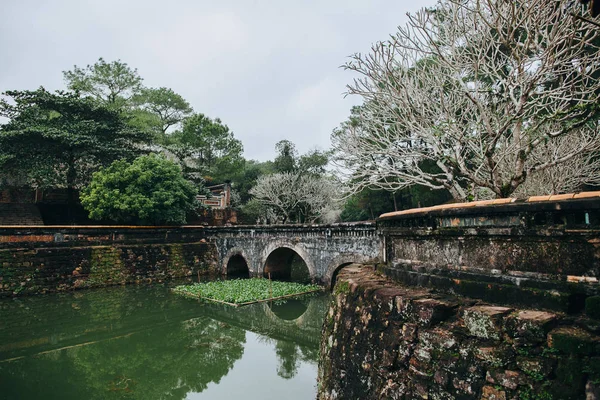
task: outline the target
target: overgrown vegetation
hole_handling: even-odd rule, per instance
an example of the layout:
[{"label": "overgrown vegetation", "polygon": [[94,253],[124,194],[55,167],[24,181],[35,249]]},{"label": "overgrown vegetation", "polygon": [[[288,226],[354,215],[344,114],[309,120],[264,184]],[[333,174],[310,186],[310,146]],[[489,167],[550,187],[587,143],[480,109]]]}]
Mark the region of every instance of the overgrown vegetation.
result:
[{"label": "overgrown vegetation", "polygon": [[191,285],[182,285],[174,288],[174,292],[184,295],[201,298],[236,304],[241,304],[311,292],[322,290],[318,285],[310,284],[303,284],[292,282],[271,281],[267,279],[255,278],[250,279],[242,279],[208,282]]},{"label": "overgrown vegetation", "polygon": [[125,161],[116,161],[107,168],[94,173],[92,181],[81,193],[81,201],[92,219],[114,221],[124,223],[161,224],[181,224],[186,222],[186,214],[198,208],[195,197],[198,189],[190,182],[185,180],[179,167],[174,163],[160,156],[154,155],[140,156],[131,164]]}]

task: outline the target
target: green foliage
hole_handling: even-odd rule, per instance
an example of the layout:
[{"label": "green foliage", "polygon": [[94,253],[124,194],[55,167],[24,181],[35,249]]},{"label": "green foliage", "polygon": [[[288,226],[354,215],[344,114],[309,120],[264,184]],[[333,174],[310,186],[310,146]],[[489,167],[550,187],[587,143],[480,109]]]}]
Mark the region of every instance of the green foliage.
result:
[{"label": "green foliage", "polygon": [[119,112],[112,110],[89,99],[81,98],[76,94],[67,92],[51,93],[42,88],[35,91],[9,91],[4,94],[13,101],[0,100],[0,115],[9,118],[9,122],[0,127],[0,165],[2,173],[10,179],[19,178],[35,187],[63,187],[74,188],[88,182],[93,171],[118,159],[127,158],[131,159],[142,153],[140,144],[148,142],[148,136],[139,131],[128,126],[126,121]]},{"label": "green foliage", "polygon": [[238,219],[242,225],[243,224],[252,225],[257,223],[261,218],[264,218],[265,214],[268,212],[267,207],[257,200],[255,199],[251,199],[240,207],[238,215]]},{"label": "green foliage", "polygon": [[230,180],[232,176],[243,170],[244,160],[242,156],[243,148],[241,141],[235,138],[229,128],[218,119],[213,120],[202,114],[195,114],[183,120],[183,129],[168,136],[166,140],[166,148],[174,154],[180,162],[185,175],[189,178],[205,177],[207,181],[215,183]]},{"label": "green foliage", "polygon": [[236,190],[240,197],[240,202],[243,204],[247,204],[250,200],[252,196],[249,193],[250,189],[255,186],[258,178],[262,175],[267,175],[275,172],[273,162],[269,161],[265,162],[260,162],[253,160],[247,160],[242,171],[238,174],[234,174],[232,178],[232,187]]},{"label": "green foliage", "polygon": [[320,290],[319,286],[310,284],[308,285],[291,282],[271,281],[266,279],[256,278],[245,279],[218,281],[178,286],[173,290],[177,293],[190,295],[231,303],[238,304],[303,293]]},{"label": "green foliage", "polygon": [[141,122],[146,124],[148,130],[162,134],[166,134],[168,129],[182,122],[184,118],[193,112],[193,110],[189,103],[180,95],[174,92],[172,89],[162,87],[160,88],[144,88],[136,95],[132,98],[133,104],[137,107],[136,114]]},{"label": "green foliage", "polygon": [[276,143],[275,147],[277,154],[274,163],[275,172],[281,172],[279,173],[290,172],[296,172],[297,156],[297,151],[295,145],[291,141],[287,140],[282,140]]},{"label": "green foliage", "polygon": [[519,398],[525,400],[554,400],[554,396],[548,392],[546,388],[540,388],[536,390],[528,387],[519,392]]},{"label": "green foliage", "polygon": [[127,64],[119,60],[108,63],[101,57],[95,64],[82,68],[75,65],[73,71],[63,71],[63,76],[68,88],[91,97],[97,101],[106,105],[112,108],[118,109],[128,104],[129,100],[142,89],[142,79],[139,75],[136,68],[132,70]]},{"label": "green foliage", "polygon": [[381,190],[365,189],[349,197],[346,201],[341,216],[342,221],[353,221],[372,220],[377,218],[384,213],[420,207],[426,207],[441,204],[450,200],[451,196],[449,192],[445,190],[433,190],[427,187],[418,185],[414,185],[407,188],[393,192]]},{"label": "green foliage", "polygon": [[185,180],[178,166],[162,157],[153,155],[139,157],[131,164],[122,160],[115,162],[107,168],[94,173],[92,181],[81,193],[81,201],[85,209],[89,211],[89,218],[100,220],[105,219],[124,223],[157,225],[162,224],[185,224],[187,213],[196,209],[197,205],[195,198],[197,191],[193,184]]},{"label": "green foliage", "polygon": [[300,156],[297,161],[297,166],[298,170],[302,173],[307,173],[315,175],[322,175],[326,173],[326,168],[329,163],[331,156],[331,151],[321,151],[314,149],[305,154]]}]

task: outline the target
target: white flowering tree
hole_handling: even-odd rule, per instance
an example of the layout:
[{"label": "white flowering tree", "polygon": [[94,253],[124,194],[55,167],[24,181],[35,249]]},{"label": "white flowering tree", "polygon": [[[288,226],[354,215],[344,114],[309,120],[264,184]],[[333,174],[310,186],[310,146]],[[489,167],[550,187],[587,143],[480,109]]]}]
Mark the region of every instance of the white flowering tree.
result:
[{"label": "white flowering tree", "polygon": [[363,97],[363,104],[351,119],[334,132],[332,139],[340,172],[346,174],[353,191],[368,187],[396,190],[416,184],[436,189],[448,189],[456,199],[463,200],[482,190],[500,198],[511,195],[522,186],[541,178],[547,179],[553,171],[576,172],[562,180],[570,182],[555,190],[562,191],[595,178],[588,175],[598,171],[600,140],[598,117],[600,94],[599,66],[600,62],[600,30],[590,24],[588,12],[569,1],[526,0],[522,1],[492,0],[442,0],[433,10],[423,10],[409,17],[409,22],[387,41],[375,44],[368,55],[356,54],[345,67],[360,75],[349,88],[349,93]]},{"label": "white flowering tree", "polygon": [[338,207],[339,189],[333,180],[322,176],[285,172],[261,176],[256,184],[249,192],[266,210],[276,215],[278,220],[283,223],[298,222],[307,222],[311,223],[321,218],[330,217]]}]

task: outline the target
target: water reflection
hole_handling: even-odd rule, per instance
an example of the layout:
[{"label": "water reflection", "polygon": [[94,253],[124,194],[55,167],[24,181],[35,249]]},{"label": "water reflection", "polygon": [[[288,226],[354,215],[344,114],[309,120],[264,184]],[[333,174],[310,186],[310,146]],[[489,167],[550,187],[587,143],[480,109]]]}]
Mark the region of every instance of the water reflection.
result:
[{"label": "water reflection", "polygon": [[[294,398],[294,392],[306,399],[306,380],[309,375],[314,383],[309,388],[313,398],[320,329],[327,301],[323,296],[301,301],[303,307],[291,302],[292,313],[298,314],[298,309],[303,308],[304,312],[292,320],[280,319],[267,303],[238,309],[200,303],[173,295],[165,288],[123,288],[0,301],[0,398],[93,399],[183,399],[205,391],[210,387],[211,398],[228,398],[230,392],[249,380],[264,382],[255,389],[268,389],[265,393],[246,393],[245,398],[269,398],[269,386],[282,377],[288,385],[286,398]],[[223,387],[218,383],[231,372],[232,379],[237,365],[247,365],[251,368],[235,382],[229,382]],[[244,353],[249,346],[261,346],[261,350]],[[293,391],[294,381],[302,382],[303,387]],[[274,358],[272,365],[267,362],[269,352]],[[278,304],[277,308],[285,309],[285,304]],[[264,370],[251,367],[260,364]]]}]

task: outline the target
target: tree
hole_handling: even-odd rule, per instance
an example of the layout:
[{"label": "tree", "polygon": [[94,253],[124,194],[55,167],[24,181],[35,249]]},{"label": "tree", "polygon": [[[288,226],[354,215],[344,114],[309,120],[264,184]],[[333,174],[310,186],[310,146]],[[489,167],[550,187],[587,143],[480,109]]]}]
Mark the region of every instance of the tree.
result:
[{"label": "tree", "polygon": [[209,180],[220,182],[231,179],[232,175],[237,174],[243,170],[244,160],[242,156],[243,149],[242,142],[235,138],[227,126],[222,124],[220,119],[213,120],[202,114],[195,114],[183,120],[183,130],[175,132],[167,138],[167,150],[174,154],[181,164],[185,174],[190,177],[206,176]]},{"label": "tree", "polygon": [[283,223],[296,222],[313,222],[338,208],[336,200],[339,196],[338,186],[331,180],[321,177],[284,172],[259,177],[256,186],[250,190],[250,194],[254,196],[256,200],[264,206],[272,210],[274,214],[278,216]]},{"label": "tree", "polygon": [[159,88],[143,88],[133,97],[132,101],[138,108],[141,112],[149,114],[150,118],[145,118],[152,130],[165,135],[170,128],[181,123],[183,119],[193,112],[193,110],[189,103],[180,95],[174,92],[172,89],[163,87]]},{"label": "tree", "polygon": [[94,173],[91,183],[82,190],[81,201],[84,207],[89,213],[90,218],[98,220],[102,219],[126,223],[158,225],[163,224],[182,224],[186,222],[186,214],[199,206],[196,200],[197,188],[183,177],[181,170],[176,164],[160,156],[153,154],[139,157],[131,163],[122,160],[116,161],[106,168]]},{"label": "tree", "polygon": [[101,57],[95,64],[89,65],[85,68],[81,68],[75,65],[73,71],[63,71],[64,80],[68,88],[93,98],[97,101],[112,108],[119,109],[128,104],[133,97],[141,91],[143,79],[139,75],[137,69],[132,69],[126,64],[119,60],[108,63]]},{"label": "tree", "polygon": [[297,151],[294,143],[288,140],[282,140],[276,143],[275,147],[277,155],[274,161],[274,167],[277,172],[284,173],[290,173],[295,171],[297,166]]},{"label": "tree", "polygon": [[282,140],[276,143],[275,147],[277,155],[273,163],[274,168],[276,172],[295,172],[303,174],[322,175],[326,172],[326,166],[328,165],[331,154],[329,151],[321,151],[317,149],[310,150],[308,153],[299,156],[294,143],[288,140]]},{"label": "tree", "polygon": [[9,119],[7,124],[0,126],[0,167],[4,175],[21,176],[33,187],[65,187],[69,189],[71,202],[74,189],[88,182],[93,171],[118,159],[127,158],[131,159],[142,153],[140,145],[149,139],[146,135],[129,127],[126,120],[117,112],[88,99],[82,99],[76,94],[65,92],[51,93],[41,88],[35,91],[9,91],[4,94],[11,100],[3,99],[0,103],[0,115]]},{"label": "tree", "polygon": [[441,190],[433,190],[427,187],[419,185],[414,185],[397,191],[391,191],[377,190],[366,188],[359,192],[351,195],[345,199],[345,203],[340,217],[342,221],[350,221],[373,220],[377,218],[384,213],[420,207],[426,207],[441,204],[451,199],[450,195],[447,191]]},{"label": "tree", "polygon": [[[363,97],[364,102],[351,119],[334,132],[332,139],[341,173],[346,172],[354,193],[367,186],[395,190],[416,184],[435,189],[448,189],[456,200],[465,200],[483,189],[498,197],[510,196],[531,177],[581,158],[597,163],[599,159],[591,156],[600,149],[600,132],[597,120],[600,96],[600,82],[595,75],[600,61],[599,32],[584,21],[571,15],[572,9],[568,1],[527,0],[520,2],[493,0],[444,0],[433,10],[423,10],[409,17],[409,22],[388,41],[375,44],[368,55],[355,54],[345,67],[362,75],[349,88],[349,92]],[[571,147],[559,146],[560,152],[540,151],[549,157],[542,159],[536,156],[541,149],[564,139],[573,143]],[[434,161],[438,170],[424,171],[421,167],[424,160]]]},{"label": "tree", "polygon": [[314,175],[322,175],[326,173],[326,168],[329,163],[331,155],[331,152],[327,151],[322,151],[314,149],[299,157],[297,163],[296,162],[298,171],[302,173],[306,173]]},{"label": "tree", "polygon": [[257,181],[260,176],[271,174],[275,172],[272,161],[260,162],[253,160],[245,160],[244,167],[240,174],[234,174],[232,181],[232,188],[239,194],[241,203],[246,204],[252,197],[249,192],[256,184]]}]

